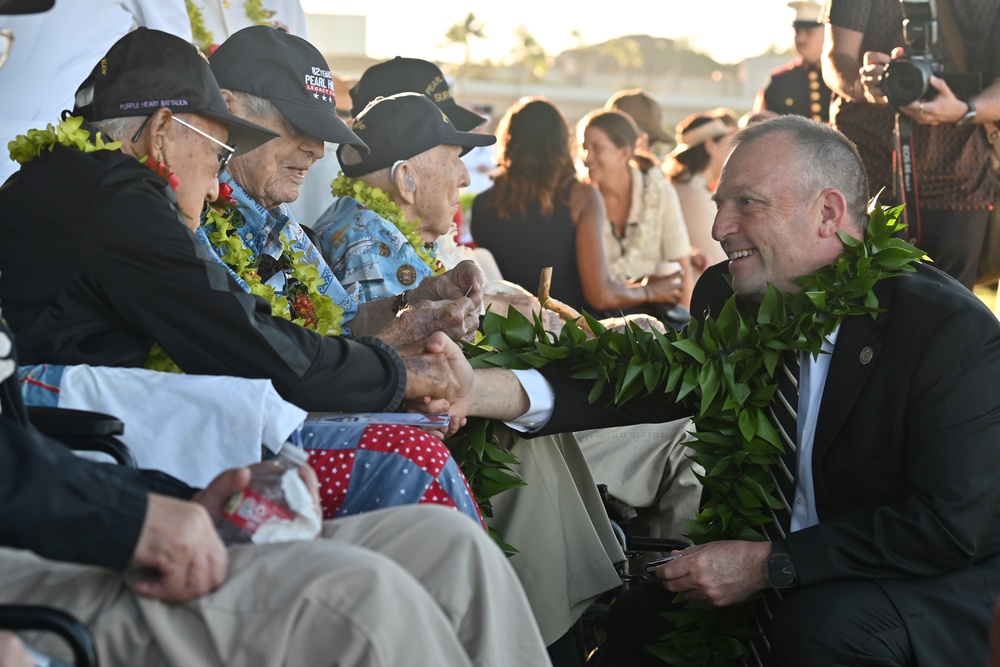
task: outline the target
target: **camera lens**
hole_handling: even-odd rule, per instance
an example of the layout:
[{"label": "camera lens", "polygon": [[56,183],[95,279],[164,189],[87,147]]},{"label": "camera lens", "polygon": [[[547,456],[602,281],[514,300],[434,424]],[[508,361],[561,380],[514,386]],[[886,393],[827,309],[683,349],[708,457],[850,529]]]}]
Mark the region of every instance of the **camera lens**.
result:
[{"label": "camera lens", "polygon": [[907,105],[922,98],[927,90],[929,82],[930,71],[927,65],[922,62],[915,63],[907,60],[900,59],[894,61],[887,65],[882,78],[881,87],[890,104],[898,107]]}]

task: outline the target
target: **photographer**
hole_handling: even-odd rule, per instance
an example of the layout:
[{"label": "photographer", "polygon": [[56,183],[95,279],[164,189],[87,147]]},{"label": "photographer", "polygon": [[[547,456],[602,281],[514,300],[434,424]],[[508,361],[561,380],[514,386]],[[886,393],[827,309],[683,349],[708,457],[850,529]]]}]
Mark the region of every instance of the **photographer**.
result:
[{"label": "photographer", "polygon": [[[940,0],[936,2],[888,0],[826,0],[822,19],[829,24],[823,63],[824,78],[835,94],[831,107],[831,123],[856,143],[868,172],[873,196],[885,187],[884,203],[894,191],[898,202],[903,203],[902,189],[893,187],[896,112],[912,125],[912,154],[918,210],[909,212],[909,239],[929,254],[937,267],[972,288],[994,194],[988,143],[981,124],[1000,119],[1000,43],[995,38],[1000,25],[1000,4],[993,0]],[[890,105],[881,78],[890,61],[915,56],[915,62],[925,56],[943,66],[943,77],[929,76],[924,96],[908,104]],[[911,24],[936,4],[936,40],[930,38],[926,55],[917,48],[904,49],[904,4],[909,8]],[[981,74],[982,91],[974,94],[960,94],[952,83],[964,57],[966,71]],[[910,27],[911,41],[916,30]]]}]

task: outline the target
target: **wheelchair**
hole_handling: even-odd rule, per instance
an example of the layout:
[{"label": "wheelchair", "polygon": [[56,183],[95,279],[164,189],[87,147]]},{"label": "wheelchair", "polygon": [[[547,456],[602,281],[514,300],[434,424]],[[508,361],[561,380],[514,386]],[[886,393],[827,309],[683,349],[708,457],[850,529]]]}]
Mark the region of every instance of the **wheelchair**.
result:
[{"label": "wheelchair", "polygon": [[[28,408],[29,419],[38,430],[77,451],[97,452],[110,456],[117,464],[137,468],[133,455],[123,443],[115,437],[122,434],[124,430],[122,422],[109,415],[57,408],[36,408]],[[73,657],[72,664],[78,667],[99,667],[99,662],[96,647],[92,634],[84,624],[70,614],[58,609],[42,606],[10,604],[0,606],[0,629],[12,631],[40,631],[57,635],[68,645]],[[67,663],[53,658],[50,663],[51,667],[61,667]]]}]

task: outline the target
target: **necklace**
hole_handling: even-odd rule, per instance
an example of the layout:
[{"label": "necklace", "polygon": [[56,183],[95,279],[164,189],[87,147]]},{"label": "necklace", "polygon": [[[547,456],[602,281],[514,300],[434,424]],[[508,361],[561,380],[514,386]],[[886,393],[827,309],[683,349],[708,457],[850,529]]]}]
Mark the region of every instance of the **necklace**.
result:
[{"label": "necklace", "polygon": [[[599,322],[585,315],[596,337],[590,339],[573,323],[568,321],[557,340],[547,333],[537,315],[534,324],[513,310],[506,319],[489,312],[483,321],[484,336],[466,348],[474,367],[540,368],[557,359],[572,376],[595,381],[589,399],[594,402],[610,387],[617,405],[652,393],[665,393],[665,400],[684,401],[695,411],[696,439],[689,443],[693,460],[704,467],[705,503],[689,526],[690,538],[697,544],[726,539],[765,541],[761,526],[772,520],[767,508],[780,506],[770,469],[781,458],[782,444],[767,409],[777,384],[775,375],[783,352],[790,350],[819,356],[823,340],[847,317],[876,317],[881,311],[873,287],[880,281],[914,271],[913,264],[923,258],[923,252],[893,235],[904,228],[898,220],[902,207],[886,210],[875,206],[860,240],[840,231],[843,253],[830,265],[796,280],[802,289],[788,294],[769,285],[756,311],[749,312],[732,297],[719,312],[699,323],[693,320],[684,331],[665,334],[632,328],[623,333],[606,330]],[[714,666],[737,664],[747,650],[741,642],[757,633],[747,604],[712,610],[690,603],[657,653],[671,658],[671,664]],[[711,647],[711,657],[706,661],[706,647]],[[454,451],[460,443],[448,442]]]},{"label": "necklace", "polygon": [[[195,4],[193,0],[185,0],[185,4],[192,30],[192,37],[204,53],[210,55],[218,45],[214,41],[214,34],[207,28],[201,8]],[[244,7],[247,18],[255,25],[272,25],[277,28],[281,25],[277,22],[269,21],[277,12],[263,8],[262,0],[246,0]],[[229,9],[229,0],[224,0],[223,7]]]},{"label": "necklace", "polygon": [[373,188],[363,181],[349,177],[341,172],[331,184],[331,191],[334,197],[351,197],[395,226],[405,237],[421,261],[436,275],[445,274],[446,268],[436,256],[436,247],[425,244],[417,231],[419,220],[410,222],[405,219],[399,206],[394,202],[380,188]]},{"label": "necklace", "polygon": [[44,130],[32,129],[8,142],[8,148],[11,159],[22,165],[40,156],[43,151],[51,151],[55,145],[62,145],[88,153],[100,150],[119,150],[122,144],[118,141],[106,142],[99,131],[91,142],[89,131],[82,128],[83,117],[68,117],[55,126],[48,124]]},{"label": "necklace", "polygon": [[[317,268],[303,258],[304,252],[294,250],[286,239],[282,238],[283,249],[277,263],[286,280],[286,287],[282,293],[262,280],[257,271],[262,258],[255,257],[244,244],[238,230],[246,223],[243,214],[232,197],[232,187],[225,183],[220,183],[220,196],[209,208],[203,223],[212,246],[226,248],[221,260],[246,283],[251,294],[263,298],[270,303],[272,316],[281,317],[325,336],[341,336],[344,311],[331,297],[319,291],[323,281]],[[158,345],[154,344],[145,367],[154,370],[180,372],[179,368]]]}]

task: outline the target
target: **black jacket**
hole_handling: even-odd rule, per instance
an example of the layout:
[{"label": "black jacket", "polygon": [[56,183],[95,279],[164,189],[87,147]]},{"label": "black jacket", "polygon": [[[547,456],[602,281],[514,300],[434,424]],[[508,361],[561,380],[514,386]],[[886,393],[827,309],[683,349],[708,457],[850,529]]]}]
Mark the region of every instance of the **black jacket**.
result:
[{"label": "black jacket", "polygon": [[[42,435],[27,422],[15,372],[0,384],[0,517],[0,546],[30,550],[46,558],[123,569],[132,555],[144,521],[149,491],[181,498],[190,498],[196,490],[160,472],[142,471],[80,459],[58,443]],[[10,333],[5,323],[0,320],[0,341]],[[15,358],[12,350],[0,359]]]},{"label": "black jacket", "polygon": [[[995,390],[1000,373],[1000,325],[994,315],[969,291],[929,265],[918,265],[916,273],[880,282],[875,289],[884,312],[875,317],[849,317],[841,324],[820,406],[812,460],[819,524],[790,534],[787,542],[803,586],[849,579],[874,579],[900,610],[921,666],[986,664],[986,640],[992,607],[1000,592],[1000,394]],[[564,378],[556,378],[556,428],[575,416],[621,423],[623,418],[657,422],[680,409],[657,396],[621,411],[574,408],[566,402],[586,393],[567,394],[567,401],[559,401],[559,391],[570,383]],[[732,293],[725,262],[709,269],[698,281],[692,300],[692,313],[718,312]]]},{"label": "black jacket", "polygon": [[154,341],[186,372],[270,379],[281,396],[309,411],[380,411],[394,408],[401,400],[406,383],[405,370],[396,352],[373,338],[363,344],[341,337],[323,337],[271,314],[268,302],[245,293],[183,223],[175,198],[166,181],[133,158],[116,151],[84,152],[56,145],[55,150],[27,163],[0,188],[0,272],[0,296],[6,317],[18,338],[22,362],[142,367]]}]

